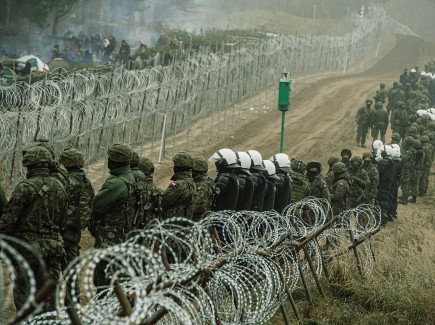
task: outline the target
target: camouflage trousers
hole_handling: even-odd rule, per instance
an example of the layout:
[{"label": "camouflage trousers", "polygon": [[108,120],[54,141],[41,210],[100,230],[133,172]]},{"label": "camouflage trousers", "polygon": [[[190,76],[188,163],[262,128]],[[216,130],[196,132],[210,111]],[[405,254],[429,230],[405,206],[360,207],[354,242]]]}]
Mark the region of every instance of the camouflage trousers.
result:
[{"label": "camouflage trousers", "polygon": [[386,127],[384,126],[381,127],[377,125],[374,125],[376,126],[372,127],[372,134],[373,140],[377,140],[378,139],[378,135],[380,135],[380,139],[384,144],[385,142]]},{"label": "camouflage trousers", "polygon": [[[94,248],[104,248],[108,246],[116,245],[122,243],[124,239],[124,232],[122,228],[111,227],[107,226],[104,226],[96,230],[95,243]],[[94,284],[98,292],[102,289],[101,287],[110,285],[110,278],[107,277],[107,271],[108,261],[103,260],[99,262],[95,268],[93,280]]]},{"label": "camouflage trousers", "polygon": [[[37,291],[41,289],[48,280],[53,280],[58,281],[61,270],[61,261],[59,256],[42,256],[42,252],[37,243],[29,243],[33,247],[38,254],[38,256],[20,246],[13,245],[27,262],[33,272],[35,278]],[[21,309],[25,303],[29,295],[29,284],[25,269],[22,264],[14,264],[14,267],[17,273],[16,284],[13,289],[14,302],[17,311]],[[50,311],[55,310],[55,293],[53,292],[49,297],[44,307],[44,311]],[[45,264],[47,273],[44,273],[40,261],[41,258]]]},{"label": "camouflage trousers", "polygon": [[411,195],[416,195],[418,194],[418,190],[417,175],[415,171],[409,168],[403,168],[402,171],[401,177],[401,181],[402,197],[405,198]]},{"label": "camouflage trousers", "polygon": [[365,145],[366,138],[368,131],[369,127],[367,125],[359,124],[358,123],[357,129],[357,133],[356,140],[357,144]]},{"label": "camouflage trousers", "polygon": [[[65,257],[62,261],[61,265],[64,272],[67,266],[67,265],[71,263],[71,261],[75,259],[80,253],[80,247],[78,243],[66,240],[64,240]],[[76,291],[77,295],[79,292],[79,283],[77,280],[75,284]],[[69,286],[68,282],[66,286]],[[70,288],[68,291],[71,292]]]},{"label": "camouflage trousers", "polygon": [[430,167],[422,171],[421,174],[419,182],[419,195],[421,196],[427,194],[428,189],[429,185],[429,179],[430,171]]}]

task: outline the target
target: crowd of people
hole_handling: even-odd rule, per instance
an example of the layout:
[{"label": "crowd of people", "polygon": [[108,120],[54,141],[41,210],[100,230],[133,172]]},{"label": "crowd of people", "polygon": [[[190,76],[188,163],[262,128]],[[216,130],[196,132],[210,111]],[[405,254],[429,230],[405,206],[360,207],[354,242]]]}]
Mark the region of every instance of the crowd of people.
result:
[{"label": "crowd of people", "polygon": [[[121,243],[131,231],[144,228],[151,220],[181,217],[198,222],[207,211],[276,211],[281,214],[289,204],[311,197],[321,198],[330,204],[335,215],[363,204],[378,205],[382,210],[381,226],[397,218],[397,203],[415,203],[417,197],[427,194],[430,169],[434,158],[435,136],[434,112],[428,108],[432,78],[421,73],[417,79],[412,73],[407,79],[400,77],[407,84],[395,83],[388,92],[383,84],[374,97],[376,112],[370,108],[373,102],[370,98],[357,114],[358,131],[357,144],[365,148],[366,133],[371,128],[373,137],[372,150],[355,157],[347,147],[328,159],[328,169],[324,175],[320,161],[292,159],[285,153],[278,153],[265,160],[259,151],[253,150],[235,152],[227,147],[217,151],[207,160],[215,165],[217,172],[216,180],[208,176],[208,161],[202,157],[192,157],[188,152],[180,152],[173,157],[173,174],[170,185],[163,191],[153,183],[154,165],[150,159],[142,157],[126,144],[114,144],[109,148],[107,165],[111,174],[96,195],[90,181],[83,170],[84,154],[75,148],[66,149],[58,156],[47,139],[38,139],[23,154],[23,166],[27,168],[26,179],[18,184],[8,201],[0,189],[0,232],[20,239],[30,244],[38,254],[17,245],[17,250],[26,260],[36,276],[37,288],[41,288],[45,280],[39,269],[41,256],[46,265],[49,279],[58,280],[62,269],[79,255],[81,232],[87,227],[95,240],[95,248],[101,248]],[[18,311],[27,299],[29,287],[18,284],[25,283],[25,271],[22,265],[16,265],[18,285],[14,286],[14,300]],[[98,288],[108,284],[104,261],[97,266],[93,283]],[[391,144],[385,144],[385,135],[389,120],[393,130]],[[50,296],[46,309],[54,309],[54,297]],[[402,187],[402,198],[398,201],[399,187]],[[388,99],[387,110],[383,108]]]}]

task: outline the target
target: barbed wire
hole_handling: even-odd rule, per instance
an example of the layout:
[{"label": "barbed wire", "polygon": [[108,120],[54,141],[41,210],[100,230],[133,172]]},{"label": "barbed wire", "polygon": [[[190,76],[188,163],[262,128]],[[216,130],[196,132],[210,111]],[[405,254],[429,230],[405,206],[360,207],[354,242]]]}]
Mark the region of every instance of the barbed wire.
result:
[{"label": "barbed wire", "polygon": [[[71,324],[67,308],[73,305],[82,324],[153,324],[159,321],[163,324],[201,324],[230,323],[263,324],[274,315],[284,301],[286,287],[291,291],[297,289],[300,278],[312,272],[312,282],[319,279],[325,266],[322,253],[326,249],[330,257],[347,256],[352,250],[352,245],[363,244],[361,265],[367,273],[373,265],[372,248],[367,242],[372,233],[377,230],[380,222],[380,211],[378,207],[362,205],[355,209],[349,210],[331,219],[331,208],[325,199],[307,198],[286,208],[283,216],[273,211],[266,212],[236,211],[209,212],[198,223],[181,218],[154,220],[144,229],[130,233],[128,239],[119,245],[86,251],[68,265],[57,288],[56,297],[56,311],[37,315],[27,320],[26,324]],[[117,285],[121,287],[132,306],[128,316],[124,314],[114,290]],[[93,279],[96,269],[103,262],[108,283],[95,289]],[[16,258],[20,255],[9,248],[8,253]],[[34,293],[34,282],[30,284]],[[80,282],[80,289],[75,286]]]},{"label": "barbed wire", "polygon": [[[189,51],[186,60],[173,62],[167,66],[148,67],[142,70],[129,70],[118,68],[111,72],[78,71],[67,74],[48,74],[44,80],[31,83],[18,82],[8,87],[0,86],[0,157],[2,165],[0,176],[5,187],[16,184],[26,173],[19,162],[21,153],[36,137],[47,137],[59,152],[68,147],[75,147],[86,153],[87,165],[91,160],[104,156],[111,144],[120,142],[141,144],[141,155],[145,140],[151,140],[150,156],[153,156],[155,140],[162,134],[163,121],[166,117],[166,133],[173,133],[173,151],[177,132],[190,126],[191,121],[212,114],[212,125],[209,131],[210,140],[227,125],[227,118],[235,119],[240,117],[241,106],[236,113],[236,104],[249,98],[249,107],[262,107],[264,98],[260,96],[258,105],[252,102],[252,96],[266,89],[266,100],[268,88],[282,71],[289,71],[294,79],[318,72],[346,71],[349,66],[353,65],[377,45],[384,33],[386,23],[391,27],[396,22],[387,18],[384,10],[373,6],[363,20],[354,18],[356,27],[352,32],[342,36],[312,35],[283,35],[269,39],[234,45],[230,52]],[[227,107],[232,109],[231,118],[227,113]],[[200,139],[204,137],[204,127]]]}]

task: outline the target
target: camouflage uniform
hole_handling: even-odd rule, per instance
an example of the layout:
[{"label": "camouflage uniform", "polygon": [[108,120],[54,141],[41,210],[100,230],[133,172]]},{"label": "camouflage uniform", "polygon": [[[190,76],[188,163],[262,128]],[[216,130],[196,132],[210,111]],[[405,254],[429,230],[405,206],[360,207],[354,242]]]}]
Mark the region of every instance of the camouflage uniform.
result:
[{"label": "camouflage uniform", "polygon": [[387,92],[385,88],[385,84],[383,83],[380,84],[380,89],[376,91],[376,95],[374,96],[375,102],[375,103],[380,102],[383,104],[385,104],[387,97]]},{"label": "camouflage uniform", "polygon": [[425,136],[422,136],[421,141],[422,147],[425,154],[424,168],[421,176],[420,181],[419,195],[422,196],[427,194],[429,182],[430,169],[432,165],[434,156],[434,148],[432,144],[430,143],[429,138],[427,135],[423,135]]},{"label": "camouflage uniform", "polygon": [[306,165],[303,161],[294,159],[292,162],[291,167],[294,172],[291,176],[293,181],[292,186],[292,194],[291,201],[292,203],[300,201],[306,197],[310,196],[311,188],[310,184],[308,180],[304,174],[306,169]]},{"label": "camouflage uniform", "polygon": [[142,222],[143,227],[147,225],[150,221],[156,218],[160,219],[162,211],[161,202],[163,190],[157,187],[153,182],[154,164],[149,158],[145,158],[141,157],[139,161],[139,169],[144,173],[145,177],[145,182],[143,190],[144,196],[144,200],[146,203],[144,207],[144,219]]},{"label": "camouflage uniform", "polygon": [[[370,184],[365,190],[366,196],[370,203],[374,204],[374,202],[377,196],[377,194],[379,183],[379,174],[377,168],[373,165],[372,160],[372,153],[368,152],[367,152],[363,154],[363,160],[364,158],[363,164],[362,168],[365,170],[370,180]],[[366,158],[370,158],[370,161],[366,160],[365,159]]]},{"label": "camouflage uniform", "polygon": [[378,134],[380,134],[380,138],[383,143],[385,143],[385,135],[388,125],[388,115],[387,111],[383,110],[383,106],[381,102],[377,102],[375,110],[372,116],[372,130],[373,140],[377,140],[378,138]]},{"label": "camouflage uniform", "polygon": [[3,189],[0,184],[0,216],[2,215],[2,211],[3,209],[6,205],[8,201],[7,200]]},{"label": "camouflage uniform", "polygon": [[194,197],[193,218],[194,221],[199,221],[204,214],[212,209],[213,200],[215,191],[214,182],[207,174],[208,170],[208,166],[207,161],[203,158],[198,156],[193,158],[193,179],[195,183],[196,192]]},{"label": "camouflage uniform", "polygon": [[372,102],[370,98],[366,100],[366,105],[365,107],[361,107],[357,112],[356,118],[357,126],[357,134],[356,138],[357,146],[366,147],[365,142],[368,130],[371,126],[371,119],[373,112],[371,109]]},{"label": "camouflage uniform", "polygon": [[163,218],[182,217],[192,220],[193,216],[194,200],[194,196],[196,191],[196,187],[192,177],[193,159],[190,154],[184,152],[180,152],[173,157],[174,167],[174,174],[171,179],[173,181],[163,193],[162,198]]},{"label": "camouflage uniform", "polygon": [[350,177],[349,182],[349,194],[347,198],[347,202],[346,206],[349,208],[355,208],[359,205],[365,203],[369,203],[365,192],[366,188],[370,185],[370,179],[366,171],[362,167],[362,158],[358,156],[354,156],[351,160],[351,168],[347,169]]},{"label": "camouflage uniform", "polygon": [[136,205],[135,212],[132,223],[132,229],[142,229],[145,224],[144,217],[144,213],[146,202],[147,204],[146,198],[145,187],[146,177],[144,173],[139,169],[139,161],[140,159],[138,153],[133,150],[131,151],[132,156],[130,166],[131,172],[135,180],[135,187]]},{"label": "camouflage uniform", "polygon": [[416,178],[414,166],[414,161],[413,138],[408,136],[402,141],[402,159],[401,178],[401,182],[402,196],[398,203],[403,204],[407,204],[409,196],[414,192],[413,185],[416,183],[411,180]]},{"label": "camouflage uniform", "polygon": [[332,169],[333,165],[341,160],[336,156],[330,156],[328,160],[329,169],[324,179],[326,184],[329,189],[331,188],[335,181],[334,177],[334,173]]},{"label": "camouflage uniform", "polygon": [[[29,244],[40,254],[46,265],[48,278],[57,281],[60,275],[61,267],[61,260],[63,256],[63,246],[60,232],[64,225],[68,210],[67,195],[62,183],[49,175],[49,167],[52,163],[51,153],[42,147],[28,149],[23,158],[23,166],[28,168],[27,179],[18,184],[4,210],[0,220],[0,231],[6,234],[22,240]],[[23,306],[29,294],[29,289],[26,285],[27,278],[21,265],[15,265],[17,272],[17,285],[14,289],[14,299],[17,311]],[[41,271],[38,258],[29,251],[14,245],[26,260],[35,274],[37,291],[41,288],[47,279]],[[54,294],[51,294],[46,305],[46,309],[54,309]]]},{"label": "camouflage uniform", "polygon": [[415,125],[411,125],[408,129],[407,134],[407,136],[409,136],[415,140],[419,140],[420,138],[419,132],[417,127]]},{"label": "camouflage uniform", "polygon": [[67,222],[62,234],[66,254],[66,258],[62,264],[62,269],[65,269],[66,265],[70,263],[79,253],[80,248],[79,243],[81,239],[81,230],[87,228],[89,223],[94,195],[94,191],[90,181],[86,176],[85,172],[81,169],[84,164],[83,154],[76,149],[66,149],[61,155],[59,161],[69,171],[68,201],[69,205]]},{"label": "camouflage uniform", "polygon": [[[307,178],[310,184],[310,195],[317,198],[322,198],[326,199],[331,204],[330,192],[328,187],[321,174],[322,166],[320,162],[314,161],[310,161],[307,165]],[[318,170],[315,172],[310,170],[314,168]]]},{"label": "camouflage uniform", "polygon": [[[136,206],[135,179],[131,172],[129,164],[131,160],[131,150],[129,146],[125,144],[113,144],[108,151],[108,165],[111,176],[106,180],[101,189],[94,198],[90,227],[91,234],[95,237],[95,248],[101,248],[118,244],[124,240],[127,233],[132,230],[132,225],[135,213]],[[94,278],[94,283],[96,287],[108,284],[108,280],[105,275],[105,268],[108,262],[100,262],[95,269]]]},{"label": "camouflage uniform", "polygon": [[413,187],[413,192],[412,194],[413,196],[409,202],[414,203],[416,202],[416,197],[420,195],[421,179],[423,178],[425,169],[425,164],[426,156],[424,151],[423,150],[421,142],[418,140],[414,140],[413,145],[414,143],[414,167],[416,175],[416,180],[412,179],[412,183],[416,183]]},{"label": "camouflage uniform", "polygon": [[407,114],[405,110],[405,103],[403,102],[398,102],[398,108],[393,111],[391,115],[391,127],[393,131],[394,132],[399,134],[400,135],[399,140],[400,142],[400,138],[404,138],[406,133],[407,123]]},{"label": "camouflage uniform", "polygon": [[331,195],[331,204],[334,215],[338,215],[347,209],[346,203],[346,199],[349,192],[349,176],[346,171],[346,167],[344,163],[340,162],[333,165],[334,179],[334,183],[330,189]]}]

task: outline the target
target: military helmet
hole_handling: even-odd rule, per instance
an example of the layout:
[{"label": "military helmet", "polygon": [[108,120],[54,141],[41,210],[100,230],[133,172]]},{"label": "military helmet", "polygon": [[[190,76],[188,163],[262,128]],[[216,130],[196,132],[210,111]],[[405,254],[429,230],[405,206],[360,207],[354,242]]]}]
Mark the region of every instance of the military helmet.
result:
[{"label": "military helmet", "polygon": [[118,143],[120,144],[114,144],[109,148],[108,153],[108,157],[112,162],[126,163],[130,162],[132,157],[132,150],[128,145],[123,143]]},{"label": "military helmet", "polygon": [[425,115],[421,116],[421,120],[425,122],[428,122],[430,120],[430,116],[427,114],[423,114]]},{"label": "military helmet", "polygon": [[413,147],[418,149],[421,148],[422,145],[421,144],[420,140],[416,139],[414,139],[413,142]]},{"label": "military helmet", "polygon": [[376,105],[376,107],[383,107],[383,103],[381,102],[377,102]]},{"label": "military helmet", "polygon": [[429,138],[428,135],[423,135],[425,136],[422,136],[420,140],[422,144],[423,143],[429,142]]},{"label": "military helmet", "polygon": [[366,98],[366,104],[370,103],[371,105],[373,103],[372,99],[368,98],[367,100]]},{"label": "military helmet", "polygon": [[352,156],[352,153],[350,149],[345,149],[347,148],[343,149],[342,150],[340,154],[342,157],[345,153],[346,154],[350,156]]},{"label": "military helmet", "polygon": [[322,164],[320,162],[316,161],[312,161],[308,162],[308,163],[306,167],[307,171],[311,169],[312,168],[317,168],[318,172],[321,172],[322,170]]},{"label": "military helmet", "polygon": [[292,170],[297,172],[304,173],[306,169],[306,165],[304,161],[300,160],[294,159],[291,164],[291,166]]},{"label": "military helmet", "polygon": [[340,158],[336,156],[332,156],[330,157],[329,157],[328,161],[328,165],[332,167],[334,164],[340,161]]},{"label": "military helmet", "polygon": [[50,144],[48,139],[46,138],[40,137],[42,138],[38,138],[30,145],[29,149],[35,147],[42,147],[49,151],[51,155],[53,160],[56,159],[56,152],[53,146]]},{"label": "military helmet", "polygon": [[355,163],[355,161],[360,163],[361,165],[362,163],[363,162],[361,157],[359,156],[353,156],[351,159],[352,164],[354,161]]},{"label": "military helmet", "polygon": [[373,158],[373,154],[370,152],[366,152],[364,153],[363,154],[363,159],[367,158],[371,158],[372,159]]},{"label": "military helmet", "polygon": [[186,168],[193,168],[193,159],[191,155],[189,153],[185,152],[179,152],[174,156],[172,160],[174,164],[174,166]]},{"label": "military helmet", "polygon": [[48,150],[41,146],[36,146],[29,148],[26,152],[25,151],[23,156],[22,163],[24,167],[34,166],[49,167],[52,163],[53,161],[51,153]]},{"label": "military helmet", "polygon": [[435,130],[435,121],[432,121],[428,123],[428,128],[432,130]]},{"label": "military helmet", "polygon": [[400,140],[400,134],[396,133],[393,133],[391,138],[394,140]]},{"label": "military helmet", "polygon": [[417,132],[417,128],[414,126],[410,126],[408,129],[408,133],[416,133]]},{"label": "military helmet", "polygon": [[138,168],[146,175],[149,175],[153,173],[154,171],[154,164],[150,158],[145,157],[141,157],[139,160]]},{"label": "military helmet", "polygon": [[433,141],[435,138],[435,134],[431,132],[429,133],[428,134],[428,138]]},{"label": "military helmet", "polygon": [[65,149],[60,156],[59,161],[59,163],[63,165],[67,168],[71,167],[84,166],[84,157],[82,153],[82,152],[77,149],[73,148],[68,148],[70,149]]},{"label": "military helmet", "polygon": [[131,164],[132,166],[137,167],[139,165],[139,161],[140,159],[139,155],[136,151],[132,150],[131,151]]},{"label": "military helmet", "polygon": [[200,156],[195,156],[193,159],[193,170],[195,171],[202,172],[206,172],[208,171],[208,167],[207,160]]},{"label": "military helmet", "polygon": [[383,83],[381,83],[380,86],[381,89],[385,88],[385,84]]},{"label": "military helmet", "polygon": [[346,166],[345,164],[341,162],[338,162],[333,165],[332,169],[334,173],[342,173],[346,171]]}]

